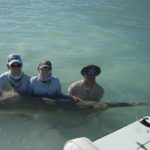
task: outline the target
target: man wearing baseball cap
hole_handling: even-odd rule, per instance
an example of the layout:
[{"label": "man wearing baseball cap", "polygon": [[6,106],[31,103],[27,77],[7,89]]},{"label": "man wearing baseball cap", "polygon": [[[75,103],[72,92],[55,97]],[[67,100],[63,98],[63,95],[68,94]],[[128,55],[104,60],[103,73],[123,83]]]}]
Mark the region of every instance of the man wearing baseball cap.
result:
[{"label": "man wearing baseball cap", "polygon": [[4,73],[3,72],[0,76],[0,93],[1,97],[3,93],[8,87],[8,86],[13,88],[17,93],[23,95],[27,95],[28,91],[28,87],[30,78],[31,77],[23,73],[22,69],[23,63],[20,55],[15,54],[11,54],[9,55],[8,56],[8,61],[7,65],[8,71]]},{"label": "man wearing baseball cap", "polygon": [[[75,82],[70,85],[68,89],[69,96],[70,95],[76,97],[82,101],[83,102],[85,101],[86,103],[82,103],[81,105],[83,104],[83,106],[90,105],[96,108],[98,106],[99,108],[99,104],[96,102],[100,101],[103,96],[104,92],[103,88],[96,82],[96,78],[101,72],[101,70],[99,66],[93,65],[87,65],[82,68],[80,72],[83,77],[83,79]],[[101,109],[105,109],[107,107],[104,105],[100,105]]]}]

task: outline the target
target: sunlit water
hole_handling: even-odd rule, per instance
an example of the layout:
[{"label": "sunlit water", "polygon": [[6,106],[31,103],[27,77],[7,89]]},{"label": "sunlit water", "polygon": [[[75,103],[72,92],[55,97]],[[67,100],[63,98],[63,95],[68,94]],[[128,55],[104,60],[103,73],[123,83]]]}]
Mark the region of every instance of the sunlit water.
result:
[{"label": "sunlit water", "polygon": [[[13,53],[18,53],[23,57],[24,63],[24,71],[32,76],[37,74],[37,66],[39,61],[44,58],[51,60],[53,65],[53,75],[58,76],[62,84],[63,92],[67,94],[67,89],[70,84],[75,81],[82,78],[80,74],[80,70],[84,65],[91,64],[100,65],[102,70],[101,75],[97,77],[97,82],[104,88],[105,92],[102,101],[120,102],[125,101],[129,102],[132,101],[150,101],[150,50],[149,51],[150,43],[150,0],[91,0],[23,0],[0,0],[0,59],[1,61],[0,74],[6,70],[6,59],[8,54]],[[61,150],[66,140],[73,138],[85,136],[92,140],[99,138],[128,124],[145,115],[150,115],[149,106],[138,107],[114,108],[105,111],[88,114],[84,113],[58,109],[50,112],[42,111],[31,111],[0,110],[0,149],[5,150]]]}]

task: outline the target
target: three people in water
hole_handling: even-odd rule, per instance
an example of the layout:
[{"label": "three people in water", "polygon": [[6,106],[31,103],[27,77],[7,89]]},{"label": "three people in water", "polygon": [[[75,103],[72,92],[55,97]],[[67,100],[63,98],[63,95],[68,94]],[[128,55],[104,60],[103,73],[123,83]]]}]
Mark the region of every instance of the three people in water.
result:
[{"label": "three people in water", "polygon": [[102,97],[104,93],[104,91],[102,87],[96,82],[96,76],[98,76],[101,72],[101,71],[100,67],[93,65],[86,66],[81,69],[81,75],[84,77],[83,80],[77,81],[75,83],[71,84],[68,90],[69,94],[70,95],[67,95],[63,94],[61,90],[61,86],[60,82],[58,78],[52,75],[52,65],[50,61],[48,60],[44,60],[39,63],[38,68],[38,75],[34,77],[30,77],[30,76],[25,74],[22,70],[23,64],[21,57],[21,56],[14,54],[10,54],[8,57],[8,61],[7,65],[8,71],[0,75],[0,96],[2,96],[4,91],[9,87],[10,87],[16,92],[21,95],[30,96],[43,97],[53,99],[57,104],[66,105],[70,107],[74,106],[77,107],[91,107],[95,108],[106,109],[106,105],[102,104],[98,102]]}]

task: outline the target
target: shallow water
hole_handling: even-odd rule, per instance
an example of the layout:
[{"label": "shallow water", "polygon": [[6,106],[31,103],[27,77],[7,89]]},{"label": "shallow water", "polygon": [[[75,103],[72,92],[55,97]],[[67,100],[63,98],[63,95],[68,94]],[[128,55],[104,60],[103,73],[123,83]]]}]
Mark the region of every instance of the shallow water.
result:
[{"label": "shallow water", "polygon": [[[80,70],[84,65],[91,64],[100,65],[102,70],[101,75],[97,77],[97,82],[104,88],[105,92],[102,101],[120,102],[123,101],[150,101],[150,70],[149,66],[150,62],[150,53],[149,49],[150,45],[149,38],[150,40],[150,2],[147,0],[135,0],[131,1],[127,0],[96,0],[92,1],[88,0],[33,0],[8,0],[10,1],[0,0],[0,57],[1,63],[0,74],[6,70],[6,59],[8,54],[13,53],[18,53],[23,57],[24,63],[24,72],[28,73],[33,76],[37,74],[37,66],[39,61],[45,58],[51,60],[53,65],[53,74],[59,78],[62,84],[63,92],[67,94],[67,89],[70,84],[75,81],[82,78],[80,74]],[[144,107],[113,108],[106,111],[93,113],[86,116],[77,112],[70,112],[63,110],[57,110],[50,113],[42,111],[10,111],[0,110],[0,145],[3,150],[20,150],[18,149],[27,150],[61,150],[66,140],[78,137],[85,136],[93,140],[103,136],[132,122],[139,118],[150,114],[149,106],[142,106]]]}]

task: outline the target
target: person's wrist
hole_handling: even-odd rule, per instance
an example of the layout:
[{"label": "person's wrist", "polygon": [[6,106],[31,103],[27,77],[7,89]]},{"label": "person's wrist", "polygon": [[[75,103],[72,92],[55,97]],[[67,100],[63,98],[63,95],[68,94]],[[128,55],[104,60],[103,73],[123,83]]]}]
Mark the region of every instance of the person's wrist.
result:
[{"label": "person's wrist", "polygon": [[77,102],[80,100],[78,98],[73,96],[74,101]]}]

